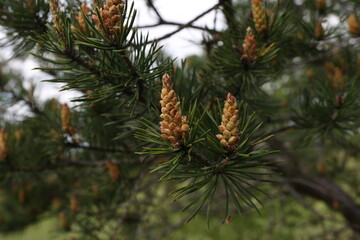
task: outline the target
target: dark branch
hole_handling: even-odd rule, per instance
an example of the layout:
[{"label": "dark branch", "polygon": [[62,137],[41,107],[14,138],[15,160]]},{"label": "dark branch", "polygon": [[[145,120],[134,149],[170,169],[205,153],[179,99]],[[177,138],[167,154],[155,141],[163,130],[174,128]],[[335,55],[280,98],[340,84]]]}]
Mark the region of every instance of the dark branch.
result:
[{"label": "dark branch", "polygon": [[124,152],[128,153],[128,151],[117,149],[104,148],[95,146],[83,146],[76,143],[66,143],[65,147],[76,148],[87,150],[99,151],[113,153],[124,153]]},{"label": "dark branch", "polygon": [[281,150],[282,154],[281,163],[276,164],[276,171],[282,173],[287,182],[298,192],[322,201],[326,203],[332,209],[341,213],[347,221],[350,227],[355,231],[360,233],[360,206],[352,198],[349,194],[342,190],[342,188],[331,182],[323,177],[315,176],[310,175],[308,170],[304,166],[300,164],[301,161],[294,155],[288,151],[284,144],[275,139],[269,141],[270,145],[275,148]]},{"label": "dark branch", "polygon": [[148,44],[166,39],[170,37],[184,29],[189,27],[190,26],[196,21],[202,17],[209,13],[215,9],[217,9],[219,6],[219,4],[215,4],[215,5],[202,13],[187,23],[181,26],[176,30],[165,35],[159,38],[148,42]]},{"label": "dark branch", "polygon": [[[184,27],[186,25],[183,23],[174,22],[170,21],[165,21],[165,20],[163,21],[155,24],[139,26],[136,28],[149,28],[158,27],[164,25],[171,25],[180,27]],[[209,31],[209,28],[193,25],[192,24],[185,27],[190,28],[191,28],[204,31]]]},{"label": "dark branch", "polygon": [[161,15],[155,6],[154,7],[153,0],[147,0],[147,4],[155,13],[158,17],[160,22],[163,22],[164,21]]}]

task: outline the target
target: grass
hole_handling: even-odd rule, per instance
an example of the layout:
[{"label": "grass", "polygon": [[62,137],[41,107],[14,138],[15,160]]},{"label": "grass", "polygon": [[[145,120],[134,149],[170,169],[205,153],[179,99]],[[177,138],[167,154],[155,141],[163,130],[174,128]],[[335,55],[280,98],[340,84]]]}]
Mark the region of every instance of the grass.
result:
[{"label": "grass", "polygon": [[53,218],[48,218],[36,224],[32,225],[28,227],[23,231],[11,234],[5,235],[0,234],[0,239],[3,240],[60,240],[64,239],[69,238],[75,234],[63,234],[58,231],[57,226],[57,219]]}]

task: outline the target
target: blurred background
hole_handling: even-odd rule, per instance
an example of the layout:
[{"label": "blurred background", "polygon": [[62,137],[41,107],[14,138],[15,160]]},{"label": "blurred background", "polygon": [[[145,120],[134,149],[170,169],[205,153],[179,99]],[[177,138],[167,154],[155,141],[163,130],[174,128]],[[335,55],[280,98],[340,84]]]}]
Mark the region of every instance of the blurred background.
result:
[{"label": "blurred background", "polygon": [[[163,183],[149,188],[156,196],[156,200],[149,199],[145,190],[135,197],[140,202],[149,203],[147,219],[150,224],[144,224],[144,230],[154,231],[153,239],[192,240],[216,240],[220,239],[235,240],[241,239],[248,240],[297,240],[326,239],[330,240],[343,239],[356,240],[360,238],[352,229],[339,210],[339,203],[334,201],[331,207],[325,202],[301,195],[287,183],[281,182],[261,187],[269,196],[263,196],[262,205],[258,204],[259,212],[245,207],[241,216],[230,216],[225,222],[215,216],[210,218],[210,228],[205,224],[206,220],[204,215],[199,215],[187,225],[184,220],[186,214],[178,211],[184,206],[179,203],[172,203],[168,194],[172,189],[171,183]],[[227,21],[221,9],[213,10],[197,19],[198,16],[219,2],[215,0],[153,0],[151,6],[147,0],[134,0],[135,7],[138,11],[135,25],[142,32],[149,35],[149,39],[160,39],[170,33],[172,35],[160,41],[165,55],[175,59],[180,66],[182,60],[189,65],[201,64],[208,55],[207,43],[212,39],[221,47],[220,35],[205,33],[204,29],[208,28],[215,32],[223,32],[227,27]],[[40,66],[34,57],[26,55],[15,58],[16,50],[11,46],[0,48],[0,59],[3,74],[22,75],[24,89],[32,93],[32,98],[41,103],[51,105],[47,100],[56,99],[60,104],[67,103],[71,108],[77,104],[69,100],[82,96],[83,93],[71,90],[60,91],[65,85],[61,83],[51,83],[42,81],[54,78],[54,76],[35,69]],[[311,173],[317,176],[333,178],[341,186],[350,193],[356,204],[360,204],[359,165],[356,157],[357,151],[352,155],[347,155],[347,149],[341,149],[330,153],[326,157],[317,159],[312,158],[314,152],[321,155],[320,151],[330,152],[334,148],[313,149],[314,146],[299,146],[294,146],[297,155],[306,158]],[[353,11],[352,7],[359,9],[359,2],[339,0],[340,1],[324,1],[333,9],[327,13],[322,13],[322,27],[329,33],[328,44],[337,45],[332,49],[321,43],[311,40],[309,44],[317,51],[332,52],[335,56],[333,62],[339,61],[335,57],[341,55],[342,37],[347,35],[346,17]],[[76,239],[77,235],[59,230],[59,218],[46,212],[41,214],[40,221],[14,233],[0,233],[0,240],[65,240]],[[302,79],[313,79],[311,74],[327,75],[311,67],[312,72],[305,70],[289,45],[294,68],[280,77],[280,83],[270,83],[265,87],[281,97],[286,95],[282,107],[290,102],[293,93],[280,90],[286,87],[294,87],[294,92],[300,91],[297,87],[297,75]],[[5,104],[1,112],[3,118],[9,121],[16,121],[32,114],[27,103],[23,101],[18,101],[13,104]],[[290,1],[304,13],[302,17],[305,22],[314,23],[311,13],[316,11],[315,1],[305,0]],[[308,35],[294,34],[296,41],[306,42]],[[178,27],[195,19],[191,26],[176,32]],[[345,49],[343,62],[350,58],[351,48]],[[352,46],[359,46],[359,37],[348,40]],[[241,7],[250,5],[250,1],[234,1]],[[6,42],[6,31],[0,27],[0,37]],[[130,216],[127,220],[136,222],[141,216]],[[309,51],[308,59],[318,54]],[[289,138],[297,139],[298,135],[290,133]],[[50,173],[46,178],[49,182],[54,181]],[[151,229],[152,225],[157,225],[160,229]],[[159,23],[159,15],[165,23]],[[158,226],[168,222],[170,226]],[[340,171],[344,171],[342,176],[336,174]],[[266,3],[274,4],[278,1],[270,1]],[[22,198],[21,192],[15,198]],[[85,219],[82,223],[85,227],[87,223]],[[304,49],[296,49],[303,53]],[[313,36],[312,28],[309,35]],[[14,219],[17,213],[14,209]],[[342,8],[343,2],[347,6]],[[2,197],[0,191],[0,204]],[[324,54],[324,60],[328,56]],[[339,46],[334,43],[340,42]]]}]

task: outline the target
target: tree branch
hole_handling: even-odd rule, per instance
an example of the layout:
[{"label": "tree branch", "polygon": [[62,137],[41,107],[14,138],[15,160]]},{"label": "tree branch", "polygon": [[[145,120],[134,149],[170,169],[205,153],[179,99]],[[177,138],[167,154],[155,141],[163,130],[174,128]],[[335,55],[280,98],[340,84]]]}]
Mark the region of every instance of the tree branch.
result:
[{"label": "tree branch", "polygon": [[160,41],[170,37],[175,34],[188,27],[189,27],[196,21],[202,17],[209,13],[215,9],[219,7],[220,3],[216,4],[212,7],[200,14],[196,17],[187,23],[181,26],[180,25],[178,29],[163,36],[159,38],[148,42],[147,44],[151,44],[151,43]]},{"label": "tree branch", "polygon": [[[176,22],[163,20],[164,21],[154,24],[139,26],[136,28],[150,28],[157,27],[163,25],[171,25],[180,27],[184,27],[185,24],[184,23],[180,23]],[[191,24],[191,25],[185,27],[190,28],[191,28],[204,31],[209,31],[209,29],[205,27],[197,26]]]},{"label": "tree branch", "polygon": [[146,1],[148,5],[149,7],[150,5],[150,7],[155,13],[158,17],[160,22],[163,22],[164,21],[161,15],[158,11],[156,7],[154,6],[153,1],[154,0],[148,0]]},{"label": "tree branch", "polygon": [[349,194],[342,190],[342,188],[323,177],[315,176],[311,176],[306,167],[300,164],[301,161],[297,159],[297,157],[288,151],[284,144],[275,139],[268,142],[274,147],[281,150],[282,154],[281,163],[276,164],[276,171],[283,173],[286,180],[294,189],[300,193],[325,202],[330,208],[341,213],[347,221],[350,227],[356,232],[360,233],[360,207]]}]

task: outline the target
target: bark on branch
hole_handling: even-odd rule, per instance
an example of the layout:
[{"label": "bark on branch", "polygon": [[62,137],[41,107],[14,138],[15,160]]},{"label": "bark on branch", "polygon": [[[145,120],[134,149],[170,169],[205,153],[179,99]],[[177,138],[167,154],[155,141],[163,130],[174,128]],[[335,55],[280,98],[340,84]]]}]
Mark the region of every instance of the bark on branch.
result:
[{"label": "bark on branch", "polygon": [[270,144],[277,149],[280,149],[282,153],[281,163],[276,165],[276,171],[281,172],[288,183],[297,191],[302,194],[322,201],[335,211],[340,212],[347,221],[350,227],[356,232],[360,233],[360,205],[356,203],[354,199],[340,187],[324,177],[312,176],[306,168],[306,167],[300,164],[300,160],[285,147],[284,144],[275,139],[273,139]]}]

